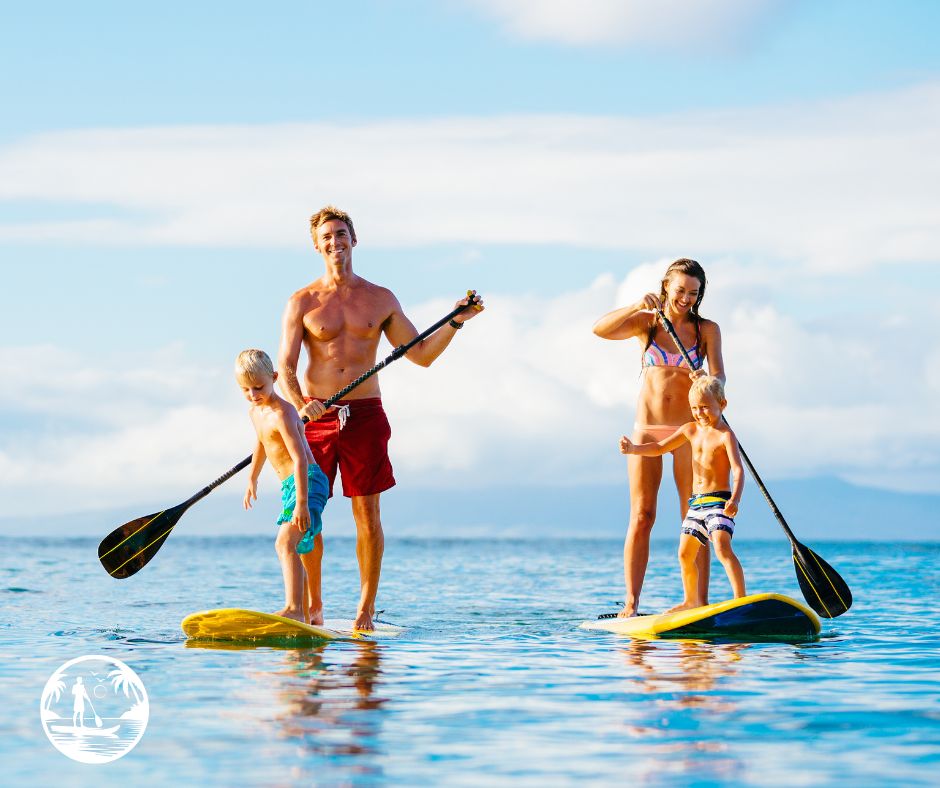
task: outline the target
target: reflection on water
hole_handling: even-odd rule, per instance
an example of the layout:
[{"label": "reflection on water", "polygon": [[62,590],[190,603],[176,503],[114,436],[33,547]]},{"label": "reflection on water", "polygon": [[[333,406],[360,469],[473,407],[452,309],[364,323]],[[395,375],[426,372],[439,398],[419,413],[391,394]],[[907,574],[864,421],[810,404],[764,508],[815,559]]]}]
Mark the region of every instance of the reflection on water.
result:
[{"label": "reflection on water", "polygon": [[[923,602],[922,590],[933,586],[940,548],[830,544],[826,553],[860,592],[852,612],[826,626],[822,639],[806,644],[631,640],[576,628],[615,598],[623,546],[617,541],[591,543],[389,541],[382,597],[408,631],[398,639],[376,643],[339,643],[285,647],[186,643],[178,622],[192,610],[235,605],[262,609],[283,592],[276,567],[257,559],[269,540],[176,541],[131,581],[115,581],[100,569],[93,542],[0,541],[0,573],[6,587],[43,589],[36,593],[6,593],[0,615],[0,691],[8,713],[0,721],[0,755],[5,763],[4,785],[31,785],[53,757],[60,781],[73,786],[360,784],[605,784],[706,785],[879,784],[936,785],[939,692],[936,677],[940,613]],[[62,661],[97,652],[123,659],[142,676],[154,711],[140,747],[104,770],[89,771],[54,752],[37,719],[38,690]],[[757,567],[761,588],[798,594],[787,548],[741,542],[742,559]],[[358,568],[352,543],[333,551],[326,586],[338,589],[333,603],[337,616],[356,608]],[[654,545],[646,586],[652,604],[666,605],[678,586],[672,544]]]},{"label": "reflection on water", "polygon": [[[379,743],[385,716],[380,711],[388,699],[380,694],[382,646],[373,642],[359,642],[340,649],[333,645],[325,644],[305,649],[284,650],[281,668],[273,673],[258,672],[254,677],[259,684],[268,686],[274,706],[271,718],[278,738],[290,740],[300,747],[300,754],[348,761],[379,754]],[[376,758],[370,758],[355,769],[357,773],[382,774]]]},{"label": "reflection on water", "polygon": [[651,725],[649,712],[643,715],[643,721],[625,724],[625,734],[645,742],[645,756],[635,761],[632,773],[643,781],[663,776],[665,763],[670,773],[703,776],[703,757],[707,760],[707,774],[710,779],[730,779],[744,770],[745,764],[731,752],[723,733],[723,719],[739,711],[733,693],[724,691],[722,687],[730,687],[748,643],[712,643],[696,640],[627,640],[618,649],[635,691],[649,696],[656,712]]},{"label": "reflection on water", "polygon": [[[387,699],[377,696],[375,690],[380,678],[381,649],[376,643],[357,643],[350,651],[355,657],[347,664],[329,664],[325,659],[325,646],[287,654],[287,669],[279,674],[285,679],[275,693],[283,708],[276,718],[284,736],[304,738],[305,747],[320,754],[367,754],[373,752],[380,715],[356,713],[379,710]],[[336,742],[338,732],[342,732],[342,738],[351,741]]]}]

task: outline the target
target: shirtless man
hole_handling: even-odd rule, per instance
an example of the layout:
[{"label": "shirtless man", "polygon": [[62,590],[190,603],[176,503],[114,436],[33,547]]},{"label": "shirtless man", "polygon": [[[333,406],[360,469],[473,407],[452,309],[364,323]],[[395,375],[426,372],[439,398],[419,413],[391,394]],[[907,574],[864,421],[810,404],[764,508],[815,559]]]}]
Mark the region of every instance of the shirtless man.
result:
[{"label": "shirtless man", "polygon": [[[278,366],[282,391],[308,422],[305,434],[318,464],[330,480],[330,495],[338,466],[341,474],[344,495],[350,498],[357,531],[356,549],[360,572],[361,593],[355,620],[356,629],[372,630],[385,541],[380,518],[380,494],[395,484],[386,446],[391,433],[382,405],[378,377],[372,376],[332,408],[326,409],[322,402],[375,365],[378,346],[382,333],[395,348],[412,340],[419,334],[390,290],[367,281],[352,271],[352,251],[358,240],[350,216],[330,205],[311,216],[310,227],[315,249],[324,257],[325,275],[291,295],[284,313]],[[476,306],[461,313],[406,354],[411,361],[427,368],[444,351],[460,328],[483,309],[481,298],[475,297]],[[308,602],[311,623],[322,623],[322,599],[311,593]],[[301,348],[306,347],[308,363],[301,386],[297,371]],[[309,554],[318,567],[322,558],[322,542]],[[457,305],[469,303],[466,297]]]}]

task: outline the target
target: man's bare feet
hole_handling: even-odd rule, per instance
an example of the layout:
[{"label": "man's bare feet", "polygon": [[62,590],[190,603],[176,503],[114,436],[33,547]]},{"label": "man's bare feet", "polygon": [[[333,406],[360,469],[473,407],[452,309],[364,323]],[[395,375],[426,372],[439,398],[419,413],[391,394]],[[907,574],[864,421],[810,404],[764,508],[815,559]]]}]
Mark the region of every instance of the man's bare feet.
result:
[{"label": "man's bare feet", "polygon": [[374,626],[372,614],[362,611],[358,612],[353,629],[363,631],[374,631]]},{"label": "man's bare feet", "polygon": [[303,611],[285,607],[285,608],[274,613],[274,615],[294,620],[300,623],[306,623]]}]

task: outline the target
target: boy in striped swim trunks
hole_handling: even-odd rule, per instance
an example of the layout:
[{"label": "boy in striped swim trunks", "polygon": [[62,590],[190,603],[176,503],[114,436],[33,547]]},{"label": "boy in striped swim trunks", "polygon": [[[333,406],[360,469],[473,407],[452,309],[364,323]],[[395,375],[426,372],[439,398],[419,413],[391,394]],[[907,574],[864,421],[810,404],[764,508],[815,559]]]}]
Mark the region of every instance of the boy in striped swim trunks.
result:
[{"label": "boy in striped swim trunks", "polygon": [[693,420],[683,425],[671,436],[660,441],[634,444],[624,435],[620,441],[620,453],[647,456],[659,456],[675,450],[687,440],[691,445],[693,468],[693,494],[689,501],[690,506],[681,528],[679,555],[684,595],[683,602],[666,612],[674,612],[701,606],[706,603],[698,594],[698,573],[695,560],[699,550],[711,541],[730,581],[735,598],[746,595],[743,569],[731,546],[734,523],[743,490],[744,472],[736,437],[722,418],[722,412],[727,404],[723,386],[719,378],[704,376],[694,380],[690,390],[689,399]]}]

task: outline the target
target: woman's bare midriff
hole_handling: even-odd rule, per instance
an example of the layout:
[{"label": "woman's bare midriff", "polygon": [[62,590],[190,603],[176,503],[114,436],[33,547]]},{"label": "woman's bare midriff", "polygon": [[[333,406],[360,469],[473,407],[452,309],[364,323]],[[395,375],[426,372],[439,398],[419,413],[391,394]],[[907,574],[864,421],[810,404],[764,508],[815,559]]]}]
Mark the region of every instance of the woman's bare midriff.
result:
[{"label": "woman's bare midriff", "polygon": [[680,425],[692,420],[688,397],[692,382],[688,371],[682,368],[668,367],[647,367],[643,373],[636,414],[637,424],[662,425]]}]

